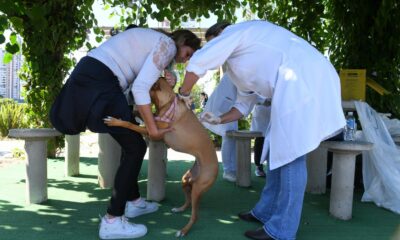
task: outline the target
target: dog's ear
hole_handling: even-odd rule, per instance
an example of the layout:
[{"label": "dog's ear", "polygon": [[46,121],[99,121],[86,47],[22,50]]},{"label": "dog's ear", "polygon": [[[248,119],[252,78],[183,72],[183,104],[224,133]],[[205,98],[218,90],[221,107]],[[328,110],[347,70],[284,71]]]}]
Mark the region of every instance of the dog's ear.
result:
[{"label": "dog's ear", "polygon": [[161,90],[160,87],[159,82],[158,81],[154,83],[150,90],[153,91],[157,91]]}]

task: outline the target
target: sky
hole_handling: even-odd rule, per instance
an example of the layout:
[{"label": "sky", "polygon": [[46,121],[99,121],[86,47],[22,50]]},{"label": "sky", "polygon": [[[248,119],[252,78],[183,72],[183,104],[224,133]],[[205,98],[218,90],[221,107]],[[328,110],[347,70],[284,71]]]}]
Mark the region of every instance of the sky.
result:
[{"label": "sky", "polygon": [[[94,13],[98,21],[98,25],[104,27],[104,26],[111,27],[118,23],[119,23],[119,17],[117,16],[110,18],[109,17],[113,10],[110,7],[108,10],[104,10],[104,6],[100,0],[96,0],[93,6]],[[196,26],[183,26],[184,27],[196,27],[207,28],[214,24],[218,18],[214,15],[210,15],[210,18],[206,19],[207,18],[202,18],[200,23],[199,24],[198,22]],[[158,26],[158,22],[154,20],[150,19],[149,20],[149,26],[152,27],[156,27]],[[192,25],[195,23],[190,23],[190,25]]]}]

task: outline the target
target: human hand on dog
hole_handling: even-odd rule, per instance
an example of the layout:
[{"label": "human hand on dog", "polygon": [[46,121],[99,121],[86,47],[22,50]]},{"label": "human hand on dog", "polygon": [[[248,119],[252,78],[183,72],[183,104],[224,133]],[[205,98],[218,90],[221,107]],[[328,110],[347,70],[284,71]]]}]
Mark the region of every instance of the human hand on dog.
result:
[{"label": "human hand on dog", "polygon": [[210,124],[216,125],[221,123],[221,118],[216,116],[211,112],[204,112],[204,113],[200,115],[200,121],[202,122],[206,122]]},{"label": "human hand on dog", "polygon": [[108,126],[122,126],[122,121],[119,119],[114,118],[110,116],[107,116],[107,117],[103,119],[104,123]]},{"label": "human hand on dog", "polygon": [[170,71],[168,70],[164,70],[164,74],[165,78],[171,87],[174,87],[176,83],[176,78],[174,74]]},{"label": "human hand on dog", "polygon": [[168,128],[164,129],[157,129],[157,131],[152,131],[150,132],[149,130],[149,138],[154,141],[162,140],[165,134],[174,130],[174,128]]}]

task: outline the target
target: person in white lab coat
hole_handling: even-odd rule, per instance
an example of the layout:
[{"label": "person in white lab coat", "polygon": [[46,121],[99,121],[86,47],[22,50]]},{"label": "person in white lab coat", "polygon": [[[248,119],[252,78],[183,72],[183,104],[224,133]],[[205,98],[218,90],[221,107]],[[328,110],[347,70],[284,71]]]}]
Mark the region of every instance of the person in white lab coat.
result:
[{"label": "person in white lab coat", "polygon": [[[221,150],[222,159],[223,167],[223,179],[232,182],[236,182],[236,153],[235,140],[226,136],[226,131],[238,129],[238,121],[234,121],[224,124],[215,125],[202,121],[203,125],[208,129],[214,133],[222,137]],[[236,98],[237,91],[236,88],[230,80],[228,76],[225,74],[218,85],[209,98],[204,108],[204,113],[211,112],[216,115],[220,115],[230,110],[230,108],[234,105]]]},{"label": "person in white lab coat", "polygon": [[[238,130],[238,121],[234,121],[224,124],[215,125],[202,121],[203,125],[212,132],[222,137],[221,150],[223,169],[223,179],[232,182],[236,182],[236,148],[234,139],[227,137],[225,133],[230,130]],[[210,112],[219,115],[228,111],[232,107],[236,100],[237,91],[235,86],[226,74],[224,74],[220,82],[209,98],[203,110],[203,113]],[[206,41],[209,41],[215,37],[226,27],[231,24],[227,22],[222,22],[208,29],[205,34]]]},{"label": "person in white lab coat", "polygon": [[216,68],[226,62],[227,68],[227,73],[237,88],[238,92],[236,103],[228,112],[219,116],[215,116],[211,113],[206,115],[208,123],[219,124],[234,121],[250,113],[259,96],[271,100],[271,120],[266,131],[262,159],[269,155],[269,164],[266,185],[262,192],[259,200],[251,211],[239,214],[240,219],[262,222],[263,227],[245,232],[246,236],[253,239],[295,239],[299,225],[307,178],[305,158],[306,154],[317,148],[320,142],[340,132],[345,124],[345,120],[341,105],[340,83],[338,75],[331,63],[317,50],[306,41],[285,29],[266,21],[249,21],[226,27],[219,35],[207,43],[193,55],[186,69],[185,78],[179,92],[181,99],[187,99],[193,86],[199,78],[205,74],[207,70]]}]

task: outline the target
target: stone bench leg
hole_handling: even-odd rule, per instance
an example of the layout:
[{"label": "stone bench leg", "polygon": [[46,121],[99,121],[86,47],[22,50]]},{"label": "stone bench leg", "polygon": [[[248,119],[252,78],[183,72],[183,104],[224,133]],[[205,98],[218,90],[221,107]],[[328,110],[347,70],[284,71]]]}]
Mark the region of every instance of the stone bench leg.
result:
[{"label": "stone bench leg", "polygon": [[361,141],[325,141],[320,144],[333,153],[332,172],[332,180],[330,198],[330,203],[329,212],[335,217],[342,220],[349,220],[352,216],[353,193],[354,187],[355,164],[356,156],[364,151],[367,151],[373,148],[373,143]]},{"label": "stone bench leg", "polygon": [[25,150],[27,154],[26,169],[26,189],[27,203],[32,204],[44,202],[48,199],[47,184],[47,140],[25,140]]},{"label": "stone bench leg", "polygon": [[354,186],[355,164],[356,156],[360,152],[356,153],[347,152],[349,153],[339,152],[333,151],[332,174],[332,180],[330,198],[330,203],[329,212],[335,217],[344,220],[349,220],[352,216],[353,194]]},{"label": "stone bench leg", "polygon": [[236,138],[236,152],[237,156],[236,161],[237,159],[236,183],[238,186],[245,187],[249,187],[251,184],[251,138]]},{"label": "stone bench leg", "polygon": [[324,194],[326,191],[326,182],[327,160],[327,152],[328,152],[326,148],[320,146],[316,149],[307,155],[307,171],[308,177],[307,181],[306,192],[314,194]]},{"label": "stone bench leg", "polygon": [[118,168],[120,164],[121,150],[120,145],[108,134],[104,134],[102,133],[98,135],[99,152],[98,157],[98,169],[99,173],[98,178],[99,184],[101,188],[109,188],[113,187],[115,175]]},{"label": "stone bench leg", "polygon": [[79,134],[77,135],[65,135],[65,172],[65,176],[75,176],[79,175],[79,166],[80,146],[80,136]]},{"label": "stone bench leg", "polygon": [[254,131],[244,131],[240,130],[238,131],[227,131],[226,136],[235,139],[236,153],[236,183],[238,186],[245,187],[249,187],[251,184],[251,138],[262,137],[262,133]]},{"label": "stone bench leg", "polygon": [[165,197],[165,192],[166,170],[165,153],[167,149],[163,141],[153,141],[149,140],[149,155],[148,172],[147,195],[147,199],[154,201],[162,201]]}]

